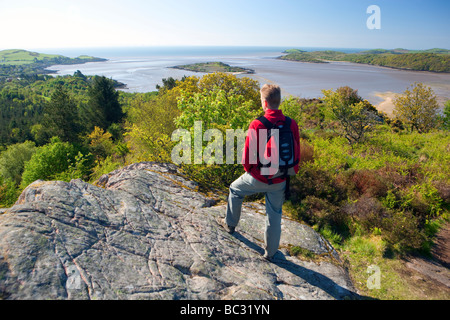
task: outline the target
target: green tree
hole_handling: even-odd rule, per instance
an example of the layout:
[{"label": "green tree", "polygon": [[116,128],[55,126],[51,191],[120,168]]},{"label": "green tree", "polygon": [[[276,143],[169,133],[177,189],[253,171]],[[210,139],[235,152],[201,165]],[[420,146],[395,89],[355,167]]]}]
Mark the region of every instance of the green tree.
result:
[{"label": "green tree", "polygon": [[239,95],[243,97],[245,101],[251,102],[250,110],[261,110],[260,93],[260,87],[259,82],[248,77],[239,78],[231,74],[216,72],[218,73],[211,73],[204,76],[198,81],[198,92],[209,91],[213,91],[216,87],[224,91],[228,95]]},{"label": "green tree", "polygon": [[12,145],[8,146],[7,150],[0,154],[0,175],[5,179],[9,179],[17,185],[20,183],[25,164],[32,156],[35,153],[36,149],[34,142],[27,141],[25,142]]},{"label": "green tree", "polygon": [[176,128],[174,121],[175,118],[181,114],[177,106],[177,98],[179,94],[180,85],[178,85],[170,90],[162,89],[156,97],[142,94],[137,94],[136,98],[131,101],[127,113],[127,117],[125,138],[128,147],[132,154],[133,161],[153,161],[170,162],[170,153],[172,146],[171,137],[172,133]]},{"label": "green tree", "polygon": [[24,188],[34,181],[39,179],[46,180],[58,180],[69,181],[70,179],[85,178],[89,173],[89,169],[92,164],[92,158],[91,154],[85,155],[76,147],[70,143],[61,141],[58,137],[54,137],[49,144],[39,147],[28,162],[26,162],[22,176],[21,188]]},{"label": "green tree", "polygon": [[119,94],[114,87],[114,81],[103,76],[101,77],[95,77],[88,91],[89,100],[83,111],[83,120],[88,131],[92,132],[96,126],[106,130],[111,124],[119,122],[123,119],[124,115],[121,105],[119,102]]},{"label": "green tree", "polygon": [[17,199],[19,195],[19,190],[16,185],[15,182],[10,179],[5,179],[0,176],[0,208],[5,207],[9,207],[13,205]]},{"label": "green tree", "polygon": [[[208,141],[203,141],[201,147],[202,151],[199,155],[195,141],[191,148],[190,157],[193,162],[182,163],[182,169],[188,176],[202,185],[217,188],[223,190],[243,172],[242,164],[222,164],[225,162],[224,155],[228,161],[230,156],[238,160],[242,154],[238,144],[231,155],[227,154],[227,145],[223,137],[227,137],[227,129],[241,129],[242,137],[245,138],[245,133],[251,121],[255,119],[261,111],[261,108],[256,109],[254,100],[241,94],[245,92],[251,92],[252,88],[237,87],[235,88],[215,85],[210,89],[204,89],[193,94],[183,92],[178,100],[178,106],[182,113],[175,121],[177,126],[191,131],[191,136],[201,136]],[[207,129],[215,129],[210,131],[206,134]],[[199,160],[205,163],[199,164]]]},{"label": "green tree", "polygon": [[204,129],[226,127],[236,129],[247,129],[250,121],[256,118],[258,111],[252,109],[253,101],[249,100],[245,100],[244,96],[237,94],[232,89],[228,92],[215,86],[211,91],[205,89],[201,92],[192,95],[188,94],[182,94],[178,101],[178,107],[182,113],[175,121],[178,127],[189,129],[193,127],[195,121],[202,121]]},{"label": "green tree", "polygon": [[165,90],[170,90],[176,86],[177,85],[177,81],[172,77],[168,77],[170,78],[163,78],[162,80],[163,84],[162,88],[161,86],[157,84],[156,87],[156,88],[158,91]]},{"label": "green tree", "polygon": [[447,101],[444,108],[442,120],[443,122],[443,127],[448,130],[450,130],[450,100],[447,100]]},{"label": "green tree", "polygon": [[63,141],[74,142],[78,141],[78,135],[80,131],[78,112],[76,103],[71,97],[67,89],[60,85],[58,85],[54,93],[52,94],[50,102],[45,105],[44,112],[44,128],[49,136],[59,136]]},{"label": "green tree", "polygon": [[88,135],[88,139],[90,140],[89,149],[96,159],[98,161],[107,157],[111,155],[113,151],[113,147],[112,136],[109,132],[104,132],[104,130],[98,127],[95,127],[94,131]]},{"label": "green tree", "polygon": [[396,117],[406,125],[410,127],[411,133],[415,129],[419,132],[427,132],[431,129],[436,126],[439,106],[436,99],[434,92],[431,88],[421,83],[414,83],[401,95],[397,96],[393,101],[395,107],[393,112]]},{"label": "green tree", "polygon": [[357,95],[357,91],[347,87],[340,87],[336,91],[328,90],[323,90],[325,104],[330,108],[332,116],[337,120],[339,124],[336,129],[336,131],[347,139],[350,144],[358,143],[364,139],[367,134],[379,118],[373,111],[370,104]]}]

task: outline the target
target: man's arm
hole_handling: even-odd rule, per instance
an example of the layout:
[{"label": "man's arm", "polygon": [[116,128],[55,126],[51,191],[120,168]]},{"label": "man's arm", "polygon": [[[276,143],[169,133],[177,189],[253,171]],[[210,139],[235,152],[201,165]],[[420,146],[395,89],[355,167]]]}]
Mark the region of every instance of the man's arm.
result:
[{"label": "man's arm", "polygon": [[257,160],[258,144],[257,131],[258,121],[254,120],[250,125],[247,134],[244,148],[242,158],[242,163],[246,172],[251,172],[252,167],[257,166]]},{"label": "man's arm", "polygon": [[[301,156],[300,151],[300,144],[299,129],[298,125],[295,120],[292,120],[291,125],[291,129],[293,133],[294,141],[294,145],[295,159],[299,159],[299,161]],[[295,172],[298,173],[299,168],[299,164],[297,164],[294,168]]]}]

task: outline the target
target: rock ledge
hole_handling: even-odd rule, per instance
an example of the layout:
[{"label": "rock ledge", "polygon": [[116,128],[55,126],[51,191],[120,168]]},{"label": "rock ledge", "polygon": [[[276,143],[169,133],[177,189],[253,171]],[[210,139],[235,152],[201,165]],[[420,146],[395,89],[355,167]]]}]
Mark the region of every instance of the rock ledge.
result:
[{"label": "rock ledge", "polygon": [[7,299],[267,299],[335,299],[358,298],[349,276],[339,262],[339,256],[327,241],[310,228],[293,221],[283,219],[281,247],[299,246],[330,258],[319,263],[304,261],[288,255],[286,250],[277,253],[272,264],[261,257],[264,219],[264,207],[256,203],[246,204],[236,234],[230,235],[217,224],[217,219],[224,216],[224,205],[214,206],[214,202],[198,192],[196,184],[183,177],[174,165],[151,163],[137,163],[100,177],[97,187],[77,179],[68,183],[56,181],[51,182],[37,181],[26,188],[15,205],[0,216],[0,298]]}]

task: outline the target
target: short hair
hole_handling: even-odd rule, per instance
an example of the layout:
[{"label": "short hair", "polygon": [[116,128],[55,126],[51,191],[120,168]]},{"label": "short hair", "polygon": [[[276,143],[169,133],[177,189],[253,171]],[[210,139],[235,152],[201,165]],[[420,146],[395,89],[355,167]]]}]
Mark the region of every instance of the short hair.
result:
[{"label": "short hair", "polygon": [[279,86],[277,85],[269,84],[265,84],[261,89],[260,91],[262,100],[267,100],[268,103],[270,108],[274,109],[278,109],[279,106],[281,102],[281,90]]}]

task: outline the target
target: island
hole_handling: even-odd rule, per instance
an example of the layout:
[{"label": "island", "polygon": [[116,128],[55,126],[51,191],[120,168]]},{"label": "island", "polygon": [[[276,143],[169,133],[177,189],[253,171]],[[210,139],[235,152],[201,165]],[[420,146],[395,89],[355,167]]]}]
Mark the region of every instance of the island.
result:
[{"label": "island", "polygon": [[376,49],[363,51],[355,53],[346,53],[338,51],[324,50],[326,51],[314,51],[310,52],[298,49],[288,49],[283,52],[285,55],[278,57],[278,59],[293,61],[317,63],[326,63],[330,61],[343,61],[389,67],[399,69],[419,71],[442,72],[446,73],[450,72],[450,50],[437,48],[425,50],[411,50],[400,48],[388,50],[386,49]]},{"label": "island", "polygon": [[170,68],[190,71],[195,72],[209,73],[220,72],[238,74],[253,74],[254,70],[246,68],[231,66],[222,62],[204,62],[202,63],[198,63],[183,65],[175,66]]}]

